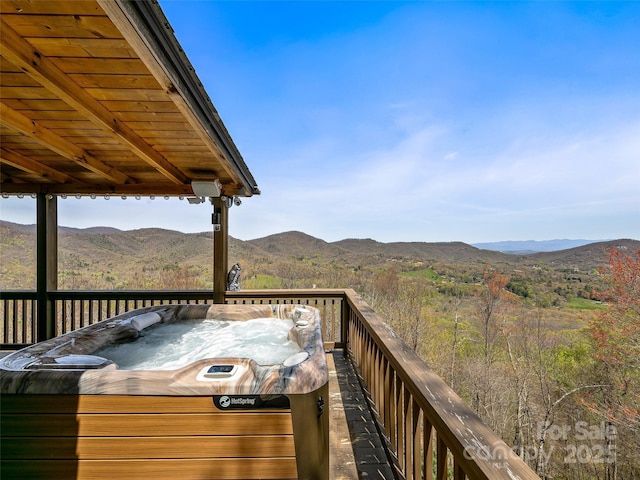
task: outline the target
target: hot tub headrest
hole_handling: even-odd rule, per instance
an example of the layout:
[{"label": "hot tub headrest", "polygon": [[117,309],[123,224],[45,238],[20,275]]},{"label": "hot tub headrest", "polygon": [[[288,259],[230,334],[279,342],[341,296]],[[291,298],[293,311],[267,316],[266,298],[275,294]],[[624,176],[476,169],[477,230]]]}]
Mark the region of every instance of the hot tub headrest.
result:
[{"label": "hot tub headrest", "polygon": [[140,331],[148,327],[157,323],[161,322],[162,318],[158,313],[154,312],[148,312],[133,317],[130,319],[130,323],[136,330]]}]

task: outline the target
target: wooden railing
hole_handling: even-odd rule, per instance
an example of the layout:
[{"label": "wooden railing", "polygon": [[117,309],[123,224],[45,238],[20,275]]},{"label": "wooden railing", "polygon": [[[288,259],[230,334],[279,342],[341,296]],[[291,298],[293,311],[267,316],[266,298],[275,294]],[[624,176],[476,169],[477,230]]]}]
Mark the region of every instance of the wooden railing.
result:
[{"label": "wooden railing", "polygon": [[392,463],[397,470],[399,478],[436,480],[463,479],[525,480],[540,478],[512,450],[508,445],[495,435],[440,377],[433,372],[375,313],[353,290],[346,290],[347,314],[346,322],[348,326],[345,342],[366,387],[379,427],[388,440]]},{"label": "wooden railing", "polygon": [[[213,304],[213,297],[211,291],[166,291],[56,291],[47,293],[53,305],[53,336],[58,336],[134,309],[151,306],[177,304]],[[303,304],[313,306],[320,310],[323,323],[323,338],[327,348],[341,347],[341,327],[343,290],[332,290],[315,289],[311,290],[267,290],[227,292],[226,303],[240,304],[275,303]],[[1,348],[7,350],[17,349],[44,339],[38,339],[37,299],[35,292],[27,291],[9,291],[0,293],[0,316],[3,320],[0,338]]]},{"label": "wooden railing", "polygon": [[[81,328],[122,313],[138,308],[157,305],[185,303],[213,303],[212,291],[51,291],[47,294],[52,304],[52,336],[58,336],[76,329]],[[38,337],[38,323],[47,320],[38,318],[37,293],[32,291],[6,291],[0,293],[0,316],[3,320],[0,338],[1,348],[7,350],[19,348],[46,339]]]},{"label": "wooden railing", "polygon": [[34,291],[9,291],[0,293],[0,315],[2,319],[2,331],[0,337],[0,347],[4,350],[11,350],[20,348],[37,342],[37,293]]},{"label": "wooden railing", "polygon": [[[368,394],[368,402],[386,445],[389,459],[399,479],[446,480],[450,479],[513,480],[527,480],[540,478],[513,451],[484,424],[481,420],[375,313],[352,289],[313,289],[309,290],[271,290],[227,292],[226,302],[235,304],[278,303],[306,304],[319,308],[322,314],[324,339],[327,348],[343,347],[360,377],[363,387]],[[55,335],[88,325],[135,308],[154,305],[180,303],[212,303],[212,292],[50,292],[49,297],[55,306]],[[3,292],[0,304],[3,331],[2,336],[3,347],[16,346],[36,341],[36,297],[29,292]]]}]

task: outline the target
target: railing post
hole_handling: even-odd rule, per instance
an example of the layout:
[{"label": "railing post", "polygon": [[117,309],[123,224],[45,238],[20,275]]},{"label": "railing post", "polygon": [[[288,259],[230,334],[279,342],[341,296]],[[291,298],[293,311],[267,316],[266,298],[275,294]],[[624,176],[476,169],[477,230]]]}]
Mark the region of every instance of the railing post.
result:
[{"label": "railing post", "polygon": [[341,307],[341,311],[340,340],[342,343],[343,352],[346,357],[348,351],[349,323],[350,319],[351,309],[350,305],[348,301],[348,294],[345,293],[342,297]]},{"label": "railing post", "polygon": [[214,226],[213,237],[213,293],[214,303],[225,303],[225,295],[227,288],[228,254],[228,208],[225,201],[218,197],[214,198],[211,198],[214,211],[212,221]]},{"label": "railing post", "polygon": [[37,342],[52,338],[55,334],[55,315],[54,306],[49,297],[49,292],[57,289],[57,254],[58,250],[57,233],[57,196],[48,197],[40,192],[37,196],[37,238],[36,242],[37,262]]}]

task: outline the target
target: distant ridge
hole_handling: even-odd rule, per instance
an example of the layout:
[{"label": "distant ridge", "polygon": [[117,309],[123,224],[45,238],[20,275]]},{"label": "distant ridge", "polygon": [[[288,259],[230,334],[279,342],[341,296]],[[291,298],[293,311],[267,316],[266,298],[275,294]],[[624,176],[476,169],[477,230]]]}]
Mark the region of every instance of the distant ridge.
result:
[{"label": "distant ridge", "polygon": [[[379,242],[369,238],[363,239],[349,238],[333,242],[328,242],[299,231],[290,231],[270,235],[260,238],[243,241],[234,239],[234,241],[252,244],[270,253],[294,255],[312,252],[333,255],[339,255],[346,252],[355,253],[393,255],[401,252],[408,255],[424,253],[425,249],[440,249],[458,253],[463,251],[482,256],[477,250],[523,255],[532,253],[561,251],[596,243],[609,242],[613,239],[600,240],[566,239],[486,242],[469,244],[460,241],[442,242]],[[134,230],[120,230],[114,227],[100,226],[81,228],[59,226],[60,234],[100,234],[111,235],[150,232],[183,235],[212,235],[209,231],[190,234],[159,228],[146,228]],[[0,220],[0,224],[18,231],[35,232],[35,224],[26,225]]]},{"label": "distant ridge", "polygon": [[563,239],[562,239],[553,239],[555,240],[535,241],[537,240],[517,241],[506,241],[479,243],[471,244],[475,247],[481,249],[521,255],[526,254],[542,252],[549,252],[565,250],[590,244],[608,241],[608,240]]},{"label": "distant ridge", "polygon": [[[334,242],[327,242],[302,232],[290,231],[245,241],[229,237],[229,262],[253,266],[270,272],[287,262],[301,262],[311,268],[319,268],[328,264],[351,267],[357,270],[364,268],[383,269],[391,262],[412,269],[428,265],[464,265],[465,274],[489,264],[507,271],[533,266],[547,265],[557,271],[574,271],[591,272],[606,263],[608,248],[634,251],[640,249],[640,240],[622,239],[599,242],[584,240],[562,240],[532,243],[528,248],[539,250],[534,253],[522,254],[512,250],[507,253],[458,242],[380,242],[370,239],[347,239]],[[173,272],[181,266],[197,267],[201,272],[207,272],[211,264],[213,232],[185,233],[157,228],[146,228],[125,231],[104,227],[83,228],[59,227],[59,259],[64,268],[72,272],[89,271],[92,275],[85,278],[85,282],[108,277],[114,288],[122,288],[120,280],[135,271],[137,282],[156,272]],[[31,288],[35,283],[35,226],[18,224],[0,220],[0,289]],[[492,248],[527,247],[526,242],[497,242],[478,245]],[[543,247],[559,249],[551,251],[538,251]]]}]

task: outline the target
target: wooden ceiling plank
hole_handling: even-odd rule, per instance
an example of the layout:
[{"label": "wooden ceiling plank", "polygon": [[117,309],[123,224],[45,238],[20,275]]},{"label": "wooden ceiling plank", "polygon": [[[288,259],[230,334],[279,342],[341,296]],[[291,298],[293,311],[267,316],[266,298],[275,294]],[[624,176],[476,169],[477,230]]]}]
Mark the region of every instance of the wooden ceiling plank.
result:
[{"label": "wooden ceiling plank", "polygon": [[66,38],[121,38],[120,34],[108,17],[104,15],[93,16],[81,15],[41,15],[37,14],[29,15],[18,14],[14,15],[3,14],[3,21],[18,34],[23,37]]},{"label": "wooden ceiling plank", "polygon": [[72,15],[104,15],[104,12],[94,0],[77,0],[62,2],[40,1],[10,0],[0,0],[0,11],[3,13],[20,13],[25,15],[29,14]]},{"label": "wooden ceiling plank", "polygon": [[75,162],[113,182],[120,183],[134,182],[133,180],[120,172],[96,159],[92,155],[42,126],[38,122],[31,120],[20,113],[8,107],[3,103],[0,103],[0,122],[4,125],[11,127],[68,159]]},{"label": "wooden ceiling plank", "polygon": [[57,110],[36,110],[29,112],[29,118],[42,121],[43,120],[70,121],[87,121],[86,118],[74,110],[69,110],[63,111]]},{"label": "wooden ceiling plank", "polygon": [[160,139],[166,140],[166,143],[173,142],[178,142],[182,144],[184,141],[188,141],[193,145],[201,145],[201,140],[196,134],[189,130],[190,131],[163,130],[147,130],[140,133],[146,140],[155,139],[152,141],[156,142]]},{"label": "wooden ceiling plank", "polygon": [[155,121],[131,121],[127,124],[138,131],[144,131],[145,135],[150,131],[162,132],[167,131],[177,131],[190,136],[195,136],[195,132],[191,131],[189,124],[185,122]]},{"label": "wooden ceiling plank", "polygon": [[131,89],[146,89],[159,88],[159,85],[153,76],[136,74],[138,75],[122,74],[118,75],[112,74],[91,74],[83,73],[81,74],[69,74],[68,76],[77,84],[84,88],[108,88]]},{"label": "wooden ceiling plank", "polygon": [[20,67],[33,78],[46,87],[50,89],[64,101],[80,111],[90,119],[122,140],[145,161],[151,164],[161,173],[175,183],[182,184],[190,183],[188,177],[167,160],[164,156],[150,147],[145,141],[117,119],[114,115],[88,94],[50,61],[44,57],[4,22],[1,23],[2,34],[1,54]]},{"label": "wooden ceiling plank", "polygon": [[118,101],[114,100],[112,101],[101,101],[102,104],[113,112],[116,117],[121,112],[136,112],[159,113],[179,113],[179,112],[173,102],[168,101],[162,102],[127,101]]},{"label": "wooden ceiling plank", "polygon": [[88,131],[91,135],[106,136],[110,135],[106,132],[105,132],[92,123],[84,119],[80,120],[73,119],[69,120],[55,117],[51,119],[44,118],[39,120],[31,119],[37,121],[40,125],[52,131],[68,129]]},{"label": "wooden ceiling plank", "polygon": [[2,102],[17,111],[25,110],[26,111],[58,111],[77,112],[71,106],[60,100],[40,100],[18,99],[6,99]]},{"label": "wooden ceiling plank", "polygon": [[46,180],[49,180],[58,183],[70,183],[68,182],[79,181],[68,175],[43,164],[21,154],[4,147],[0,148],[0,158],[2,162],[28,173],[36,175]]},{"label": "wooden ceiling plank", "polygon": [[149,72],[143,63],[138,59],[132,59],[128,58],[115,60],[111,58],[76,58],[54,57],[49,59],[58,69],[66,75],[77,74],[91,74],[134,75],[149,75]]},{"label": "wooden ceiling plank", "polygon": [[163,145],[168,148],[169,146],[184,147],[198,148],[200,150],[204,150],[205,148],[200,139],[182,138],[175,138],[155,137],[150,141],[155,145]]},{"label": "wooden ceiling plank", "polygon": [[39,85],[37,87],[29,86],[17,86],[5,87],[4,85],[0,91],[0,97],[2,100],[13,98],[37,100],[49,100],[56,99],[56,95]]},{"label": "wooden ceiling plank", "polygon": [[37,82],[24,75],[24,73],[20,72],[3,72],[0,76],[0,84],[3,89],[7,87],[41,87],[41,85]]},{"label": "wooden ceiling plank", "polygon": [[[0,56],[0,71],[3,75],[7,73],[24,73],[18,67],[10,62],[4,58]],[[2,3],[1,1],[0,4]]]},{"label": "wooden ceiling plank", "polygon": [[84,90],[97,100],[105,100],[128,101],[132,100],[137,101],[146,101],[159,102],[166,101],[166,93],[159,89],[119,89],[97,88],[88,88]]},{"label": "wooden ceiling plank", "polygon": [[170,122],[184,122],[184,116],[177,111],[171,112],[128,112],[124,111],[116,112],[116,114],[121,121],[130,122],[153,122],[157,121]]},{"label": "wooden ceiling plank", "polygon": [[137,56],[124,39],[120,38],[116,39],[74,38],[32,38],[28,41],[42,53],[49,57],[83,57],[106,58],[136,58]]}]

